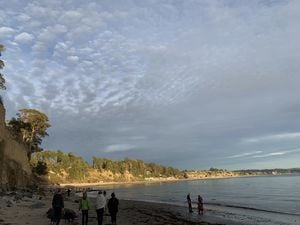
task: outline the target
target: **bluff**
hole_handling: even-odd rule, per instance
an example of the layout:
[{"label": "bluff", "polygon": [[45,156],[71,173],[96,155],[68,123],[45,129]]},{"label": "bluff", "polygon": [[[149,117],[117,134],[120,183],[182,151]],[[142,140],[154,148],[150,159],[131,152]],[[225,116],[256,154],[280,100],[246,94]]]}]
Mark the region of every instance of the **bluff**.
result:
[{"label": "bluff", "polygon": [[0,98],[0,190],[7,190],[15,188],[21,188],[26,186],[30,184],[32,175],[31,169],[28,161],[27,154],[27,150],[26,146],[20,143],[13,138],[9,131],[6,127],[5,120],[5,108]]}]

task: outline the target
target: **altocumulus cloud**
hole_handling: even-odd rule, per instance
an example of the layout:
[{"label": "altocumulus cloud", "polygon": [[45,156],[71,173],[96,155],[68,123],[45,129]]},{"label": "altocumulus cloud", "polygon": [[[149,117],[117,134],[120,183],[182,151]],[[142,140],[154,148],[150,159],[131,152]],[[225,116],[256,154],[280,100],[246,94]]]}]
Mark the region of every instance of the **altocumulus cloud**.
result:
[{"label": "altocumulus cloud", "polygon": [[23,32],[21,33],[14,37],[16,38],[14,40],[17,42],[23,43],[30,42],[34,39],[33,35],[30,34],[25,32]]},{"label": "altocumulus cloud", "polygon": [[43,142],[44,147],[76,152],[89,159],[92,155],[117,158],[128,156],[184,168],[206,168],[211,166],[228,168],[275,167],[295,166],[300,156],[299,151],[289,152],[277,149],[298,149],[300,141],[294,134],[299,134],[299,97],[300,47],[298,43],[300,14],[300,2],[296,1],[177,1],[143,1],[125,0],[117,4],[113,1],[25,1],[4,1],[0,10],[0,39],[7,49],[3,56],[7,65],[4,71],[9,89],[3,93],[9,118],[21,108],[30,107],[41,110],[48,115],[51,121],[50,137]]}]

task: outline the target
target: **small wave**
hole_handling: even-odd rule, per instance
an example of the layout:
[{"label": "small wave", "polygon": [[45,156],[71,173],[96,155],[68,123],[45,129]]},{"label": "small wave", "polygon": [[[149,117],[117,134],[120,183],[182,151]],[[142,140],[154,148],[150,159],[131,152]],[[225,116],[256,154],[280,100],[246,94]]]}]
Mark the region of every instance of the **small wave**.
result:
[{"label": "small wave", "polygon": [[245,206],[232,205],[228,204],[216,203],[208,202],[204,204],[210,205],[226,207],[233,208],[249,210],[265,212],[272,213],[283,214],[287,215],[300,216],[300,213],[283,212],[281,211],[271,210],[258,208]]},{"label": "small wave", "polygon": [[281,201],[288,202],[294,202],[299,203],[300,201],[299,199],[281,199]]},{"label": "small wave", "polygon": [[144,196],[149,197],[158,197],[156,195],[150,194],[143,194]]}]

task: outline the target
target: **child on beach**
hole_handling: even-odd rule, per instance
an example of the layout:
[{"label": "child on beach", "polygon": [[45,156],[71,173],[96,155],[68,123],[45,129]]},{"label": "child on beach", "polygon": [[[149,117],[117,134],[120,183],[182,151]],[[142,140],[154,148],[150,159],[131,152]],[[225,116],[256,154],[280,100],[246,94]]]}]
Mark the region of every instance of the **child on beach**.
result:
[{"label": "child on beach", "polygon": [[203,215],[203,199],[199,194],[198,196],[198,213],[199,215]]},{"label": "child on beach", "polygon": [[88,223],[88,211],[90,207],[89,206],[89,201],[87,197],[87,193],[85,192],[83,192],[83,196],[81,200],[80,199],[79,210],[83,211],[82,212],[82,225],[87,225]]}]

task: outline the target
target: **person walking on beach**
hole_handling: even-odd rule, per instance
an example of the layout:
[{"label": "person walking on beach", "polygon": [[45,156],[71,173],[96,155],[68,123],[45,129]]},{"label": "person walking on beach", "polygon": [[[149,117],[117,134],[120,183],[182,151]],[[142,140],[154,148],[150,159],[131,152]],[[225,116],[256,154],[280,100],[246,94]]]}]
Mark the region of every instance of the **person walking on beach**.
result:
[{"label": "person walking on beach", "polygon": [[112,193],[107,205],[108,207],[108,208],[111,218],[112,225],[116,225],[116,217],[118,210],[119,200],[115,197],[115,193]]},{"label": "person walking on beach", "polygon": [[199,215],[203,215],[203,209],[204,211],[203,206],[203,199],[199,194],[198,197],[198,213]]},{"label": "person walking on beach", "polygon": [[67,193],[68,197],[70,197],[71,190],[69,189],[71,188],[68,188]]},{"label": "person walking on beach", "polygon": [[54,222],[56,222],[56,225],[59,225],[62,214],[62,212],[64,208],[64,202],[63,197],[60,190],[59,188],[53,197],[52,202],[52,206],[54,214]]},{"label": "person walking on beach", "polygon": [[98,225],[102,225],[103,221],[103,217],[105,205],[106,205],[106,200],[102,192],[103,191],[99,191],[96,199],[96,209]]},{"label": "person walking on beach", "polygon": [[187,199],[189,211],[191,214],[193,212],[192,208],[192,204],[190,196],[190,194],[188,194],[187,197]]},{"label": "person walking on beach", "polygon": [[83,211],[82,212],[82,225],[87,225],[88,223],[88,211],[90,207],[89,206],[89,201],[87,197],[87,193],[85,192],[83,192],[83,196],[81,200],[80,199],[79,210]]}]

